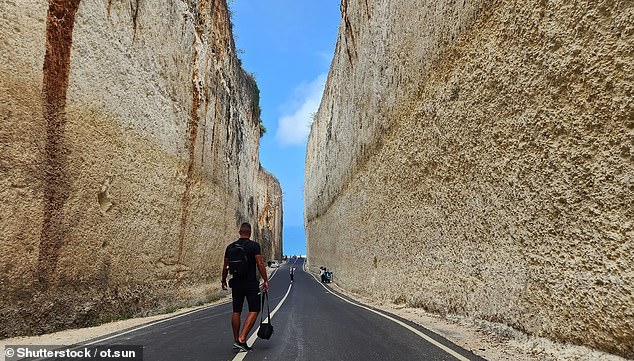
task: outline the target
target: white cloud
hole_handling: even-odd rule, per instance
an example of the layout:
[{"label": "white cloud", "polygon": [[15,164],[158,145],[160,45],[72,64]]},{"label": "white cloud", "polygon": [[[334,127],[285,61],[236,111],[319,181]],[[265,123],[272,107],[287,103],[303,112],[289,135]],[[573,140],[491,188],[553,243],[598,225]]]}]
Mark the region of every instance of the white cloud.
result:
[{"label": "white cloud", "polygon": [[312,119],[311,115],[317,111],[320,104],[327,77],[327,73],[323,73],[311,82],[300,84],[295,90],[293,99],[290,100],[282,111],[283,116],[278,121],[278,126],[276,134],[276,138],[283,146],[300,145],[305,143],[310,130]]}]

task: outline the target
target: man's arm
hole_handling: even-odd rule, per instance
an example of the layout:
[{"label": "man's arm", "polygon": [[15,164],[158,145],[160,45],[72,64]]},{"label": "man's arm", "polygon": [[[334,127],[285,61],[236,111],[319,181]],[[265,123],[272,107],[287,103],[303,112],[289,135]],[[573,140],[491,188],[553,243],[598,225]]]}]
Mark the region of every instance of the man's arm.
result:
[{"label": "man's arm", "polygon": [[264,281],[263,284],[263,291],[268,291],[268,277],[264,263],[261,254],[256,254],[255,257],[257,267]]},{"label": "man's arm", "polygon": [[222,276],[221,285],[223,290],[227,290],[227,284],[228,266],[228,257],[227,259],[225,256],[224,261],[222,268]]}]

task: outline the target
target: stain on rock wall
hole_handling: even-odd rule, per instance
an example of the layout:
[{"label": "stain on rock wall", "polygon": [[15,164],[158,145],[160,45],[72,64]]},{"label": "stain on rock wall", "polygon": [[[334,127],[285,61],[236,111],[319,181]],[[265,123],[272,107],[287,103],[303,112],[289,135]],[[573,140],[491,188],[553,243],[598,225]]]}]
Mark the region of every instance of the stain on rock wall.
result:
[{"label": "stain on rock wall", "polygon": [[67,151],[64,145],[65,133],[65,110],[70,68],[70,59],[72,43],[72,34],[77,10],[81,0],[65,1],[57,1],[51,0],[46,15],[45,55],[43,69],[42,97],[43,101],[43,116],[46,123],[45,149],[43,164],[47,181],[44,186],[44,214],[39,249],[37,274],[40,285],[46,288],[56,269],[60,250],[64,237],[64,227],[61,223],[62,211],[66,200],[68,196],[69,182],[66,175]]},{"label": "stain on rock wall", "polygon": [[634,54],[634,7],[631,2],[607,1],[464,1],[428,1],[412,4],[402,1],[348,1],[342,1],[342,18],[336,52],[320,109],[312,126],[307,152],[305,195],[308,253],[311,270],[323,265],[335,271],[337,282],[347,289],[383,300],[419,307],[442,314],[454,313],[507,324],[527,333],[591,347],[627,357],[634,357],[634,158]]},{"label": "stain on rock wall", "polygon": [[[83,326],[131,315],[158,312],[171,307],[197,303],[214,297],[219,290],[220,269],[225,246],[237,237],[237,227],[245,220],[266,231],[253,236],[272,253],[281,253],[281,190],[274,176],[263,177],[259,161],[259,94],[254,79],[240,67],[233,41],[226,1],[175,1],[158,4],[143,1],[99,0],[0,2],[0,196],[0,319],[0,337],[46,332],[73,326]],[[267,208],[280,215],[261,222],[258,217]]]}]

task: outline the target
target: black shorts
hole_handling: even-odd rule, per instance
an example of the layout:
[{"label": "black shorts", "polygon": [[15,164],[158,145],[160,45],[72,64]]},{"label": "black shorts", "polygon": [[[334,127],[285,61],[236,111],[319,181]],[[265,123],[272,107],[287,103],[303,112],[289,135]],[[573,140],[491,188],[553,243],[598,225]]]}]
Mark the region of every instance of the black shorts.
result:
[{"label": "black shorts", "polygon": [[260,291],[258,282],[232,282],[232,296],[233,312],[241,312],[243,307],[245,297],[247,300],[249,312],[259,312],[261,307],[260,301],[260,297],[259,293]]}]

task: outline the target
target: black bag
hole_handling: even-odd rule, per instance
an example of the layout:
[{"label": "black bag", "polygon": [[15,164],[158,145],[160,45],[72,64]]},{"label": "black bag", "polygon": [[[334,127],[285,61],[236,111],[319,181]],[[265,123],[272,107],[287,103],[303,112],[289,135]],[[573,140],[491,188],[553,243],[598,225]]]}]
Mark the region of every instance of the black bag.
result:
[{"label": "black bag", "polygon": [[[259,329],[257,335],[260,338],[269,340],[273,333],[273,327],[271,323],[271,319],[269,303],[268,296],[268,292],[262,292],[262,299],[261,303],[262,303],[261,321]],[[263,322],[263,311],[265,300],[266,297],[266,302],[268,314],[268,322]]]},{"label": "black bag", "polygon": [[228,262],[229,268],[229,272],[234,276],[243,276],[247,274],[248,266],[248,261],[246,252],[244,248],[244,244],[241,244],[237,241],[228,246],[227,253]]}]

